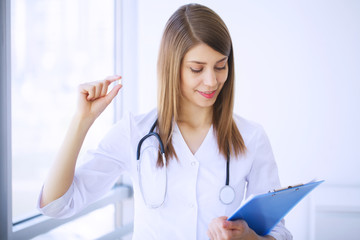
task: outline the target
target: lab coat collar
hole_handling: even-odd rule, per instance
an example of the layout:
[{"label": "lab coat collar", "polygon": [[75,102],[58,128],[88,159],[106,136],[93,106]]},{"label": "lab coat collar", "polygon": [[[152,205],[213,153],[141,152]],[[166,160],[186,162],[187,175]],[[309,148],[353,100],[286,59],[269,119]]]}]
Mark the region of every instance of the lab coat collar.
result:
[{"label": "lab coat collar", "polygon": [[206,136],[198,149],[195,154],[192,153],[185,141],[178,126],[176,122],[174,122],[173,137],[172,142],[173,140],[173,145],[178,156],[180,161],[199,161],[198,157],[202,155],[202,152],[207,151],[210,141],[214,140],[213,135],[214,137],[213,129],[213,125],[211,125]]}]

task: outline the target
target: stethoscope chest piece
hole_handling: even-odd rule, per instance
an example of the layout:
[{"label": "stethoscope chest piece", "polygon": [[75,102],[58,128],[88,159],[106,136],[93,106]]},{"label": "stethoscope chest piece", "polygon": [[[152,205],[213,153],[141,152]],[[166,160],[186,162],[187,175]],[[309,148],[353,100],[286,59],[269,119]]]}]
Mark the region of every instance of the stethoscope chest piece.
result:
[{"label": "stethoscope chest piece", "polygon": [[226,180],[225,184],[220,190],[219,195],[219,199],[224,205],[228,205],[232,203],[234,201],[235,197],[235,192],[234,188],[230,186],[230,155],[228,151],[227,155],[226,170]]},{"label": "stethoscope chest piece", "polygon": [[232,203],[234,201],[235,197],[235,191],[231,186],[227,185],[225,185],[220,189],[220,193],[219,196],[220,200],[223,204],[228,205]]}]

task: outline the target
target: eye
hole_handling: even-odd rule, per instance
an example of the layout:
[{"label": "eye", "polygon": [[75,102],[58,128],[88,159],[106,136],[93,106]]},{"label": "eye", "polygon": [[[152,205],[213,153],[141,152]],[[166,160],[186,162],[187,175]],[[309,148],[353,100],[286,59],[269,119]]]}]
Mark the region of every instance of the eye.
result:
[{"label": "eye", "polygon": [[196,69],[190,67],[190,70],[194,73],[200,73],[203,69],[204,68]]},{"label": "eye", "polygon": [[227,69],[226,68],[226,64],[222,67],[215,67],[215,70],[219,71]]}]

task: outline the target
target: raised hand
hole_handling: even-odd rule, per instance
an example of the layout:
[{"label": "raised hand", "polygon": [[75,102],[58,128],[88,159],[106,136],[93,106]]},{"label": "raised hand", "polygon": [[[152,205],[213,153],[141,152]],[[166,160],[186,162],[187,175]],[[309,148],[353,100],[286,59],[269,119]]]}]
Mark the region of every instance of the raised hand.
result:
[{"label": "raised hand", "polygon": [[92,123],[105,109],[111,102],[117,94],[122,86],[121,84],[118,84],[113,87],[109,93],[108,92],[109,85],[114,82],[121,79],[121,76],[113,75],[115,76],[110,76],[105,79],[101,81],[92,82],[86,83],[79,85],[79,94],[77,114],[81,119],[87,120]]},{"label": "raised hand", "polygon": [[112,101],[122,86],[121,84],[115,85],[111,91],[107,93],[109,85],[122,77],[119,76],[111,76],[102,81],[82,84],[79,87],[79,93],[78,108],[76,113],[71,122],[63,143],[60,148],[55,161],[44,184],[40,205],[42,207],[64,195],[71,185],[73,181],[76,163],[80,150],[89,128],[96,119]]}]

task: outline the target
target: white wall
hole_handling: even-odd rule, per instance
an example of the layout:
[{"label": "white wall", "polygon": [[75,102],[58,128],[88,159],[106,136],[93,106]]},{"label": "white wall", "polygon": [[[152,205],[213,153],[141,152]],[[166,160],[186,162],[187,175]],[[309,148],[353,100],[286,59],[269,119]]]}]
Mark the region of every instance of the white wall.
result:
[{"label": "white wall", "polygon": [[[359,233],[357,229],[344,230],[337,220],[351,225],[360,221],[360,178],[358,173],[360,169],[360,143],[359,139],[360,133],[360,1],[323,0],[319,1],[243,1],[224,1],[198,1],[216,11],[226,23],[232,36],[235,53],[236,75],[236,113],[263,125],[269,136],[279,168],[282,184],[287,185],[310,180],[314,177],[327,180],[320,188],[316,190],[295,208],[287,217],[287,225],[296,239],[335,239],[333,232],[344,234],[347,239]],[[138,0],[138,80],[138,112],[145,112],[156,107],[156,63],[161,34],[167,20],[176,9],[188,1],[172,1],[158,0],[152,1]],[[323,228],[336,223],[336,228]]]}]

